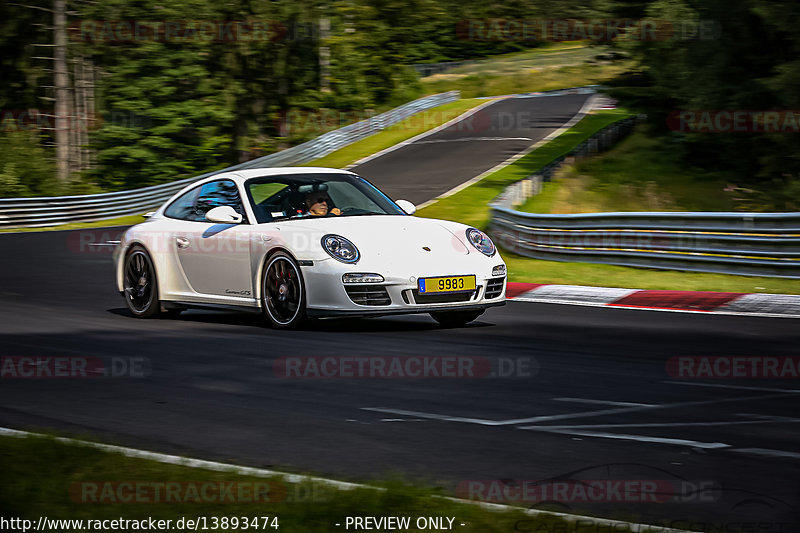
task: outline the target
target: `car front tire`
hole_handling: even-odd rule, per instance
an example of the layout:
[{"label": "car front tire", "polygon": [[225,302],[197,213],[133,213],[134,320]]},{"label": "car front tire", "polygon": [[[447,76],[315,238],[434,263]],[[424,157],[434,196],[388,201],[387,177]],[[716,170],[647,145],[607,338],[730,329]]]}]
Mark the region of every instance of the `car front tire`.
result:
[{"label": "car front tire", "polygon": [[281,329],[296,329],[306,322],[306,301],[304,284],[299,267],[291,256],[283,252],[278,252],[268,258],[262,275],[261,294],[262,308],[267,319],[273,327]]},{"label": "car front tire", "polygon": [[447,328],[462,327],[476,319],[485,312],[483,310],[479,310],[475,311],[448,311],[434,312],[430,313],[431,317],[439,323],[443,327]]}]

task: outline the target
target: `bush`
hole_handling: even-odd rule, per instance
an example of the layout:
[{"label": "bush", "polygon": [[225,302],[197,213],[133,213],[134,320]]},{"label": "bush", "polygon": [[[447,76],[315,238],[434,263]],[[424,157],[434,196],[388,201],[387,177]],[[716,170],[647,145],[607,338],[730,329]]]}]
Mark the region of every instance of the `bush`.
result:
[{"label": "bush", "polygon": [[20,197],[50,195],[59,193],[55,178],[55,167],[53,159],[54,154],[41,145],[39,132],[26,130],[0,132],[0,197]]}]

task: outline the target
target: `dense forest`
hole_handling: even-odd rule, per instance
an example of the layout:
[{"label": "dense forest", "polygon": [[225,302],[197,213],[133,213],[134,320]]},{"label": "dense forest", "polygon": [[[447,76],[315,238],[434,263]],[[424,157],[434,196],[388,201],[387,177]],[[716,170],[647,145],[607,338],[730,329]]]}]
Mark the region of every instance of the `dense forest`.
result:
[{"label": "dense forest", "polygon": [[[531,38],[465,38],[463,28],[467,20],[602,19],[672,21],[673,31],[653,39],[616,39],[620,55],[634,58],[637,66],[610,85],[622,102],[646,113],[655,129],[687,165],[728,170],[741,184],[777,187],[788,195],[800,196],[800,135],[784,131],[707,133],[702,129],[670,129],[671,114],[679,110],[783,110],[783,117],[793,117],[800,98],[800,34],[796,31],[800,2],[755,0],[658,0],[654,2],[614,0],[511,0],[502,2],[471,0],[362,0],[298,1],[125,0],[31,0],[26,3],[0,3],[0,112],[0,197],[119,190],[174,180],[264,155],[307,139],[286,128],[285,117],[292,111],[336,110],[348,113],[387,109],[420,96],[422,89],[412,64],[470,59],[511,52],[543,44]],[[68,162],[58,169],[53,117],[66,99],[70,118],[68,150],[58,160]],[[709,32],[684,31],[710,21]],[[57,27],[64,28],[64,42],[59,47]]]},{"label": "dense forest", "polygon": [[[800,31],[800,2],[793,0],[659,0],[652,3],[630,3],[622,15],[674,21],[708,21],[713,29],[704,36],[701,32],[664,40],[621,42],[620,47],[632,53],[640,65],[636,70],[616,81],[616,96],[647,113],[655,134],[674,151],[674,157],[686,167],[725,172],[741,188],[761,197],[759,201],[781,210],[796,210],[800,202]],[[694,118],[683,127],[674,120],[681,110],[689,110]]]},{"label": "dense forest", "polygon": [[478,57],[536,46],[530,42],[481,42],[460,38],[455,31],[458,21],[470,17],[526,17],[535,15],[526,2],[512,2],[494,6],[475,0],[352,0],[331,2],[171,0],[105,0],[101,2],[69,1],[66,6],[66,60],[69,88],[71,146],[67,178],[55,176],[53,125],[55,83],[53,23],[57,1],[25,6],[6,3],[0,5],[0,56],[2,62],[0,154],[0,197],[131,188],[177,179],[273,152],[301,139],[287,139],[281,120],[289,110],[319,110],[359,111],[390,108],[420,96],[420,86],[411,64]]}]

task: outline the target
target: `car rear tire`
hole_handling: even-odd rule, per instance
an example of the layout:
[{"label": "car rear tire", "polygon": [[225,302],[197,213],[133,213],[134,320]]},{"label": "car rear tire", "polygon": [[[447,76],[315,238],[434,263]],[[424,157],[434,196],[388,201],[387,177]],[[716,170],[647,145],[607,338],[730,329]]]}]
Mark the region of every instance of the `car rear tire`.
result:
[{"label": "car rear tire", "polygon": [[430,315],[435,320],[444,328],[462,327],[468,323],[476,319],[484,313],[484,310],[479,310],[475,311],[453,311],[431,312]]},{"label": "car rear tire", "polygon": [[273,327],[281,329],[296,329],[307,321],[305,308],[306,302],[304,284],[298,265],[292,257],[282,251],[268,257],[262,276],[261,295],[262,308],[267,319]]},{"label": "car rear tire", "polygon": [[123,294],[128,308],[133,315],[138,318],[150,318],[156,316],[160,311],[160,306],[157,277],[153,262],[145,248],[139,245],[135,245],[126,253],[123,276],[123,283],[124,289]]}]

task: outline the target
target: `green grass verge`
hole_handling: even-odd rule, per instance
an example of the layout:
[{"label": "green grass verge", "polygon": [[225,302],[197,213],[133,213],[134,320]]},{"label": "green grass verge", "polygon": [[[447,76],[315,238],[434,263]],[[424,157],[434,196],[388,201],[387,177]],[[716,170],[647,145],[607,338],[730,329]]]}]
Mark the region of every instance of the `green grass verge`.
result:
[{"label": "green grass verge", "polygon": [[551,43],[528,50],[497,55],[476,61],[448,70],[444,73],[423,78],[423,81],[439,78],[472,76],[473,75],[494,76],[513,76],[522,71],[546,68],[556,68],[580,65],[593,61],[596,56],[608,52],[609,48],[603,45],[589,46],[587,42],[573,41],[571,42]]},{"label": "green grass verge", "polygon": [[560,43],[532,50],[495,57],[453,69],[421,80],[425,93],[434,94],[451,90],[460,90],[462,98],[467,98],[552,90],[594,84],[601,84],[612,79],[631,67],[631,62],[626,60],[610,62],[596,59],[598,55],[608,54],[608,48],[603,46],[590,46],[584,43]]},{"label": "green grass verge", "polygon": [[[419,517],[454,517],[453,529],[467,533],[510,532],[520,519],[533,531],[567,531],[566,522],[554,516],[530,517],[519,511],[489,511],[478,506],[462,504],[437,497],[438,490],[413,486],[407,482],[393,481],[375,484],[387,490],[360,489],[341,491],[313,482],[292,484],[272,477],[266,496],[256,503],[252,502],[252,486],[263,488],[266,479],[165,464],[127,457],[84,446],[62,443],[50,438],[1,437],[0,442],[0,469],[3,473],[0,493],[3,515],[36,521],[39,517],[92,520],[153,518],[159,520],[208,517],[206,524],[212,531],[212,517],[270,517],[269,527],[248,528],[260,531],[321,532],[344,530],[346,516],[410,516],[412,523]],[[170,504],[162,502],[167,494],[161,484],[160,495],[161,503],[154,503],[155,483],[180,482],[180,491],[172,493]],[[217,495],[219,483],[237,482],[224,503],[207,501]],[[138,503],[132,488],[121,486],[120,482],[138,483],[138,487],[145,487]],[[200,502],[186,501],[192,487],[196,489]],[[134,498],[133,503],[121,503],[118,498]],[[204,483],[213,490],[206,490],[206,499],[202,498]],[[277,517],[279,528],[273,528],[272,517]],[[76,529],[65,528],[58,531],[81,531]],[[87,503],[94,496],[100,501]],[[406,531],[419,531],[415,526]]]},{"label": "green grass verge", "polygon": [[419,216],[452,220],[484,229],[489,222],[490,212],[488,204],[507,186],[532,174],[555,159],[568,153],[579,144],[601,129],[612,123],[632,115],[629,111],[620,108],[612,110],[602,110],[587,116],[556,138],[507,166],[493,173],[467,188],[418,211]]},{"label": "green grass verge", "polygon": [[310,166],[336,168],[343,168],[361,159],[383,150],[443,124],[487,101],[471,98],[458,100],[417,113],[406,119],[364,139],[343,148],[316,160],[306,163],[300,166]]},{"label": "green grass verge", "polygon": [[125,226],[135,225],[145,220],[143,214],[131,215],[91,222],[61,224],[63,225],[32,228],[4,228],[0,229],[0,233],[38,232],[47,231],[54,231],[78,229],[84,229],[100,227]]},{"label": "green grass verge", "polygon": [[733,195],[724,191],[729,181],[723,173],[702,171],[678,164],[673,152],[663,139],[652,136],[643,124],[631,135],[606,153],[586,159],[560,172],[552,181],[545,183],[541,194],[532,197],[518,210],[539,213],[578,213],[632,211],[735,211],[736,205]]}]

